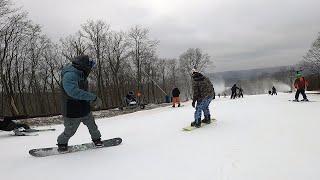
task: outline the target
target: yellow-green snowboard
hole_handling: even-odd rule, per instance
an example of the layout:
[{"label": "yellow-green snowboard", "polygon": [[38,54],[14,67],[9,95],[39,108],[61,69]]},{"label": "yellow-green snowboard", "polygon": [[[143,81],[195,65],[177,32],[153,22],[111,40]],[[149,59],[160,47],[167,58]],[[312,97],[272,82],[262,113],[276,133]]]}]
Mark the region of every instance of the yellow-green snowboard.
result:
[{"label": "yellow-green snowboard", "polygon": [[[199,129],[193,126],[189,125],[189,126],[183,128],[183,131],[191,131],[195,129]],[[210,124],[202,123],[201,122],[201,127],[200,128],[207,125],[214,124],[216,123],[216,119],[212,118],[214,119],[211,119],[211,123]]]}]

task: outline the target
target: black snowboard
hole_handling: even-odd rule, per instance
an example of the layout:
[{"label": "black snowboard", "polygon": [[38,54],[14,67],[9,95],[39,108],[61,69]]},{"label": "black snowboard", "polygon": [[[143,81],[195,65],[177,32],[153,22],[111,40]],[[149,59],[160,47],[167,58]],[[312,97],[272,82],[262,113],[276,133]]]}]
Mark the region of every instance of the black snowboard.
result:
[{"label": "black snowboard", "polygon": [[35,149],[31,149],[29,152],[29,154],[35,157],[43,157],[55,155],[70,153],[82,151],[86,151],[87,150],[101,148],[115,146],[121,144],[122,140],[121,138],[114,138],[105,140],[102,141],[104,145],[103,147],[96,147],[92,142],[83,144],[68,146],[68,151],[60,152],[59,152],[57,147],[43,148]]},{"label": "black snowboard", "polygon": [[302,103],[306,102],[304,103],[313,102],[318,102],[316,101],[311,100],[305,101],[301,100],[297,101],[293,100],[289,100],[287,101],[296,102],[300,102]]}]

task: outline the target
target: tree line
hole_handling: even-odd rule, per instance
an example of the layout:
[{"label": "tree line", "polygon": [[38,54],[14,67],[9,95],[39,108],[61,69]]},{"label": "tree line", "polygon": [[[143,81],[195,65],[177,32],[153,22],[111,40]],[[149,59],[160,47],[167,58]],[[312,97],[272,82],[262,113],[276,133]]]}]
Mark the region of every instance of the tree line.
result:
[{"label": "tree line", "polygon": [[319,90],[320,88],[320,32],[317,37],[311,45],[310,49],[307,52],[303,57],[303,59],[300,63],[299,66],[308,76],[309,82],[309,89],[312,90]]},{"label": "tree line", "polygon": [[191,86],[190,77],[191,69],[195,67],[202,70],[212,63],[209,55],[198,48],[189,48],[176,59],[158,58],[157,51],[160,41],[150,37],[150,30],[142,26],[136,25],[125,31],[116,31],[112,29],[111,25],[101,20],[89,20],[81,25],[80,29],[75,33],[62,38],[58,42],[54,42],[42,32],[41,26],[32,22],[21,8],[16,8],[10,0],[0,0],[0,88],[1,108],[0,115],[24,115],[28,116],[51,115],[60,114],[60,97],[61,93],[60,76],[61,68],[72,60],[75,56],[87,54],[97,62],[96,67],[89,77],[90,90],[96,93],[103,100],[103,109],[123,106],[123,98],[129,90],[142,94],[141,100],[147,103],[160,103],[165,101],[165,95],[169,95],[173,87],[180,87],[186,100],[191,97]]}]

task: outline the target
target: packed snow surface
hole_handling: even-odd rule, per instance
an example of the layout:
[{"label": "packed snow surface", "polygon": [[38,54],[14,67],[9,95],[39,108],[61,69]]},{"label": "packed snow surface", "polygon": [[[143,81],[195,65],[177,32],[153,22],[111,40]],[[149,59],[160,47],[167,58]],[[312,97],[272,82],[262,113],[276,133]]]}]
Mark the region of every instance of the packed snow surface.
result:
[{"label": "packed snow surface", "polygon": [[[313,102],[290,102],[289,99],[293,99],[294,94],[281,94],[277,96],[262,95],[246,96],[242,99],[231,100],[227,98],[216,99],[210,106],[211,113],[217,120],[217,124],[208,126],[189,132],[182,131],[193,119],[194,110],[189,102],[179,108],[165,107],[133,113],[105,119],[96,119],[103,139],[120,137],[124,140],[120,146],[40,158],[33,157],[28,154],[29,149],[43,147],[55,146],[57,136],[64,130],[62,125],[53,126],[58,129],[54,132],[41,132],[38,136],[20,137],[12,136],[7,132],[0,132],[0,172],[2,180],[74,180],[102,179],[107,180],[230,180],[320,180],[320,120],[319,116],[320,106],[320,95],[308,95]],[[75,144],[90,142],[90,136],[85,126],[81,125],[69,144]]]}]

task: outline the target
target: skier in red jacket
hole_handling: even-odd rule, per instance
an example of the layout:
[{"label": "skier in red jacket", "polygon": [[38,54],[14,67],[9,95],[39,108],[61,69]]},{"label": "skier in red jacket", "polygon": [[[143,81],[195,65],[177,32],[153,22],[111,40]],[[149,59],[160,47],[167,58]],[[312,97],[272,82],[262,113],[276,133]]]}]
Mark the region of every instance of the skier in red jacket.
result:
[{"label": "skier in red jacket", "polygon": [[303,101],[310,101],[307,98],[306,93],[305,95],[305,90],[308,85],[308,84],[307,80],[303,77],[301,72],[299,71],[297,71],[296,76],[297,78],[294,83],[294,86],[297,90],[295,96],[295,100],[293,101],[299,101],[299,97],[300,93],[302,94],[303,98],[302,102]]}]

